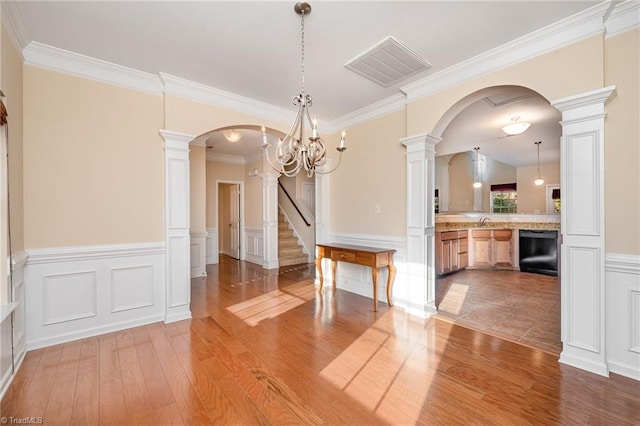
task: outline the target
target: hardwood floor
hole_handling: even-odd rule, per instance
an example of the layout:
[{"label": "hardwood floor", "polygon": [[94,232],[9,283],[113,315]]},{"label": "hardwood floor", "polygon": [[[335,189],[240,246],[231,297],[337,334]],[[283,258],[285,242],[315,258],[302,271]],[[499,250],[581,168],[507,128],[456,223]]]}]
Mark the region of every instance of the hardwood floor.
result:
[{"label": "hardwood floor", "polygon": [[558,277],[537,274],[503,270],[462,270],[458,272],[436,279],[436,305],[438,309],[438,316],[464,326],[469,327],[558,355],[562,349],[560,330],[560,282]]},{"label": "hardwood floor", "polygon": [[279,273],[267,272],[254,265],[223,257],[220,264],[208,267],[209,277],[192,281],[192,320],[169,324],[157,323],[29,352],[1,405],[0,414],[9,420],[40,416],[45,424],[75,425],[86,424],[339,424],[362,425],[385,424],[488,424],[492,425],[557,424],[640,424],[640,382],[615,375],[606,379],[557,363],[557,356],[434,318],[425,321],[405,314],[402,309],[380,304],[377,313],[373,313],[370,299],[339,290],[317,294],[313,287],[313,265],[283,268]]}]

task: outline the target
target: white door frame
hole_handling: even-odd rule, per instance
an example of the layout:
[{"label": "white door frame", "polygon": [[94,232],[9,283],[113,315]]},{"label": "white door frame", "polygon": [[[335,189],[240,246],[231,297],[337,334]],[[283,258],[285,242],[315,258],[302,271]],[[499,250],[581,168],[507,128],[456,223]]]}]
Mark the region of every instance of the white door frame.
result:
[{"label": "white door frame", "polygon": [[[239,186],[240,192],[240,203],[239,222],[238,226],[239,230],[239,242],[240,246],[239,255],[239,260],[245,260],[246,256],[245,238],[244,219],[245,215],[244,186],[244,181],[217,179],[216,182],[216,204],[217,208],[216,215],[218,221],[215,223],[219,223],[219,208],[220,204],[219,185],[222,184],[234,184]],[[222,234],[221,230],[218,231],[218,238]]]}]

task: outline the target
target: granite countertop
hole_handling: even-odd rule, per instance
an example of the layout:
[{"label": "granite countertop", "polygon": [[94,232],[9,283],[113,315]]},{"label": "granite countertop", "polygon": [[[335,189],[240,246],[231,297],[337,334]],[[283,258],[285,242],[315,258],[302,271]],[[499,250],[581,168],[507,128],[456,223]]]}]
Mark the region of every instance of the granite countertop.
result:
[{"label": "granite countertop", "polygon": [[[492,214],[472,213],[450,214],[441,213],[436,215],[435,231],[440,231],[474,229],[520,229],[543,230],[560,230],[560,215],[556,214],[531,215],[529,214]],[[485,219],[484,224],[479,226],[480,219]]]}]

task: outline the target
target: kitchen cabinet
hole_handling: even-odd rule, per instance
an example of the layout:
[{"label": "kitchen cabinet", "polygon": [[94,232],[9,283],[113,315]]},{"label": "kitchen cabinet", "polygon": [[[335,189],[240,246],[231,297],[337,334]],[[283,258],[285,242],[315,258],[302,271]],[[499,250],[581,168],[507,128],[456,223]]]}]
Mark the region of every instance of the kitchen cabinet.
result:
[{"label": "kitchen cabinet", "polygon": [[513,269],[515,264],[514,261],[514,246],[513,231],[509,229],[497,229],[493,230],[481,229],[473,229],[469,231],[471,242],[471,246],[469,263],[469,267],[478,269],[487,268],[496,268]]},{"label": "kitchen cabinet", "polygon": [[436,273],[439,275],[445,274],[466,268],[468,264],[468,241],[467,230],[463,231],[450,231],[436,232]]}]

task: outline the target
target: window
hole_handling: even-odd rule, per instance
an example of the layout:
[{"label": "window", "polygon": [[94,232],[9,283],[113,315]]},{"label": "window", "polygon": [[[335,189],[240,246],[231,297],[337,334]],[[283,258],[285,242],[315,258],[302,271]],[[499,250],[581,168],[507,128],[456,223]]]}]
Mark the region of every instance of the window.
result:
[{"label": "window", "polygon": [[491,205],[491,213],[517,213],[517,188],[516,183],[509,183],[507,184],[503,184],[491,185],[490,199]]}]

